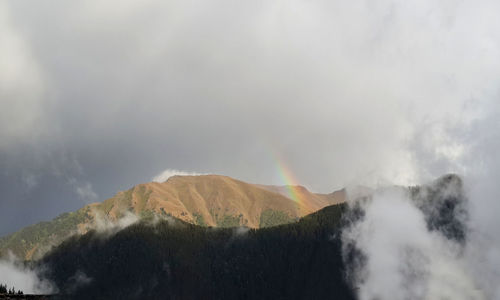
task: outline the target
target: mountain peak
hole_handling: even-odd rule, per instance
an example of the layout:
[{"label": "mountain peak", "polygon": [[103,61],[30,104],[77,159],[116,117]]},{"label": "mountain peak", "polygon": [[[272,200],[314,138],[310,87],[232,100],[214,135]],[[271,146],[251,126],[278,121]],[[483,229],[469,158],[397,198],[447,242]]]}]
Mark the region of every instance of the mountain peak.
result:
[{"label": "mountain peak", "polygon": [[[134,215],[139,218],[152,217],[174,217],[186,222],[204,226],[223,227],[245,226],[252,228],[266,227],[293,222],[301,217],[314,212],[326,206],[345,201],[341,195],[330,194],[326,195],[312,193],[302,186],[270,186],[247,183],[224,175],[208,174],[210,175],[173,175],[163,182],[152,182],[138,184],[125,191],[120,191],[114,196],[102,202],[88,205],[75,212],[63,214],[52,221],[30,226],[0,240],[0,256],[10,250],[20,257],[30,259],[39,255],[72,234],[77,233],[81,234],[104,225],[118,224],[127,216]],[[50,233],[55,227],[57,234]]]}]

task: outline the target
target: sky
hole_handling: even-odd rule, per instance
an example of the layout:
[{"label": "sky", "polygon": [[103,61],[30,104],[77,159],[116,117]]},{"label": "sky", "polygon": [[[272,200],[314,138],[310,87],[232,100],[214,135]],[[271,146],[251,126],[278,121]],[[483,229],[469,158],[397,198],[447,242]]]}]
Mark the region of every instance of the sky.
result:
[{"label": "sky", "polygon": [[483,180],[500,173],[498,129],[500,66],[500,3],[496,1],[401,1],[303,1],[156,0],[134,1],[44,1],[8,0],[0,2],[0,235],[107,198],[136,184],[151,181],[175,170],[182,173],[221,174],[256,183],[281,184],[280,166],[286,166],[298,183],[315,192],[330,192],[351,185],[419,184],[451,171],[470,179],[471,191],[490,200],[475,210],[496,225],[492,211],[498,212],[496,184]]}]

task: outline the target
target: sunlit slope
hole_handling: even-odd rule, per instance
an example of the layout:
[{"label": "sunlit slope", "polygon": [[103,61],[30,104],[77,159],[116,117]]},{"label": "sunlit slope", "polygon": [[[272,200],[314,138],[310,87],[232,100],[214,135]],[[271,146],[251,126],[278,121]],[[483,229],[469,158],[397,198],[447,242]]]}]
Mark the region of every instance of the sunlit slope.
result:
[{"label": "sunlit slope", "polygon": [[[214,175],[204,175],[202,176],[175,176],[162,183],[155,182],[136,185],[129,190],[120,192],[101,203],[93,203],[73,212],[63,214],[53,220],[26,227],[15,233],[0,239],[0,256],[4,256],[10,251],[18,257],[28,259],[36,258],[71,235],[85,233],[89,230],[98,227],[113,226],[132,214],[140,218],[160,218],[172,216],[187,222],[204,226],[224,227],[243,226],[254,228],[266,227],[293,222],[300,217],[316,211],[326,206],[344,201],[344,192],[337,192],[330,194],[315,194],[300,186],[289,187],[265,186],[246,183],[226,176]],[[293,199],[283,191],[294,189],[300,197]]]},{"label": "sunlit slope", "polygon": [[[292,219],[299,218],[303,214],[314,212],[301,203],[297,203],[280,194],[268,191],[247,183],[224,176],[208,175],[204,176],[176,176],[163,183],[155,183],[141,184],[133,188],[129,205],[137,214],[145,210],[160,213],[165,213],[188,222],[200,225],[228,227],[242,225],[255,228],[260,226],[262,212],[268,210],[283,212]],[[104,206],[113,205],[108,214],[114,215],[122,210],[121,206],[116,204],[116,200],[112,198],[103,202]]]},{"label": "sunlit slope", "polygon": [[275,193],[278,193],[286,197],[291,198],[295,198],[295,201],[303,203],[303,205],[308,207],[309,210],[316,211],[330,205],[337,204],[345,202],[346,198],[346,193],[344,189],[327,194],[312,193],[303,186],[286,186],[264,185],[256,185],[259,187]]}]

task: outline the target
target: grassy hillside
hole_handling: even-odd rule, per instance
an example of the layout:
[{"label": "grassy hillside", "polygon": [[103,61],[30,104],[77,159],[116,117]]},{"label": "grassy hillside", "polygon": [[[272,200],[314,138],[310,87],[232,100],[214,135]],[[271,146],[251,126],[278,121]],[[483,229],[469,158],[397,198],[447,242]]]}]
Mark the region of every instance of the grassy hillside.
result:
[{"label": "grassy hillside", "polygon": [[0,256],[6,255],[9,251],[18,257],[29,259],[37,256],[36,252],[44,252],[53,246],[58,244],[64,239],[78,232],[78,226],[89,222],[92,218],[89,207],[85,207],[75,212],[66,213],[62,214],[51,221],[38,223],[38,224],[26,227],[17,232],[0,239]]}]

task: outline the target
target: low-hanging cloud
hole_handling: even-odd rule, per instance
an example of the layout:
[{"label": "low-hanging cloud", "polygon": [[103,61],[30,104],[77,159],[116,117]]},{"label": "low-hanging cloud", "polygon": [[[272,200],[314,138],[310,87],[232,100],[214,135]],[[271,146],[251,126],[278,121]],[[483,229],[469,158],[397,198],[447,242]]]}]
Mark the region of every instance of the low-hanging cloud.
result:
[{"label": "low-hanging cloud", "polygon": [[20,290],[27,294],[49,294],[56,291],[55,287],[50,282],[39,277],[37,271],[23,265],[24,264],[11,256],[7,259],[0,259],[0,284],[5,284],[9,288],[14,287],[16,291]]},{"label": "low-hanging cloud", "polygon": [[482,134],[469,138],[468,152],[461,160],[447,162],[463,165],[467,171],[463,180],[455,175],[444,176],[432,184],[419,187],[405,188],[384,188],[362,194],[354,192],[350,193],[348,226],[343,230],[344,258],[348,268],[347,277],[356,289],[360,299],[500,299],[500,290],[497,285],[500,280],[500,241],[498,237],[499,220],[496,216],[499,210],[498,199],[499,191],[496,181],[498,173],[498,161],[491,155],[499,149],[497,143],[487,137],[498,134],[489,119],[495,114],[491,113],[476,124],[484,130]]},{"label": "low-hanging cloud", "polygon": [[177,170],[173,169],[167,169],[152,178],[152,181],[161,183],[167,181],[170,177],[175,176],[193,176],[206,175],[206,174],[194,172],[190,172]]},{"label": "low-hanging cloud", "polygon": [[94,221],[92,225],[91,229],[95,229],[99,233],[103,233],[108,236],[117,232],[139,221],[140,217],[133,213],[129,211],[124,211],[120,217],[112,220],[109,216],[105,215],[99,211],[94,211],[93,213],[94,217]]},{"label": "low-hanging cloud", "polygon": [[[442,215],[432,215],[433,211],[440,211],[438,200],[447,201],[438,195],[431,196],[426,192],[421,195],[414,195],[412,200],[408,190],[396,187],[377,190],[369,197],[361,200],[357,199],[350,203],[351,208],[360,210],[361,216],[343,231],[344,257],[352,255],[353,247],[359,251],[357,258],[349,262],[349,277],[361,300],[386,299],[488,299],[478,285],[477,279],[470,270],[464,253],[461,230],[449,231],[446,222],[462,224],[460,213],[447,219]],[[428,201],[428,209],[422,207],[418,201]],[[442,195],[454,200],[457,195]],[[442,187],[442,189],[451,189],[451,185]],[[444,211],[440,213],[448,214],[454,211]]]}]

